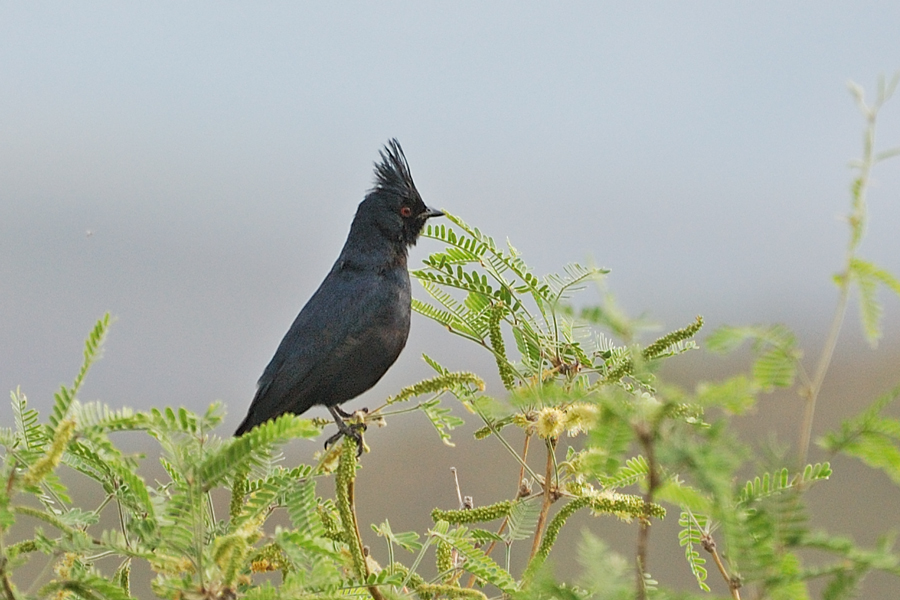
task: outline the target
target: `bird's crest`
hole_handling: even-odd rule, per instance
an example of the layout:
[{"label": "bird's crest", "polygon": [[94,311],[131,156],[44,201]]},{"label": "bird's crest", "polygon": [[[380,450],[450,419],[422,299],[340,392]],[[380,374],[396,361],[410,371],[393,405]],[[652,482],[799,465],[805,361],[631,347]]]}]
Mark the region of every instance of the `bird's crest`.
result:
[{"label": "bird's crest", "polygon": [[412,178],[407,160],[398,141],[394,138],[390,140],[380,152],[381,162],[375,164],[375,187],[370,191],[375,192],[386,192],[406,196],[417,193],[415,185]]}]

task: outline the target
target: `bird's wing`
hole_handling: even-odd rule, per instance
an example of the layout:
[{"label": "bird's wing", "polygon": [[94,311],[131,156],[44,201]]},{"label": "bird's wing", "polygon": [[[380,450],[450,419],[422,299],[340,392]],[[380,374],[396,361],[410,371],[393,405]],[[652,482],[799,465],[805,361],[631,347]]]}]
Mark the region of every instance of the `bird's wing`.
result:
[{"label": "bird's wing", "polygon": [[[378,353],[378,348],[397,349],[384,368],[393,362],[405,342],[408,329],[402,331],[402,339],[385,339],[384,328],[372,326],[391,318],[386,313],[396,310],[399,300],[397,287],[386,281],[384,275],[368,272],[345,272],[335,269],[327,277],[296,318],[260,379],[257,392],[251,404],[247,417],[238,430],[239,434],[258,424],[285,412],[300,414],[315,404],[343,402],[373,385],[374,381],[355,394],[329,402],[319,394],[322,384],[334,379],[342,371],[352,374],[359,368],[359,348],[367,348]],[[387,357],[379,356],[375,360],[382,360]]]}]

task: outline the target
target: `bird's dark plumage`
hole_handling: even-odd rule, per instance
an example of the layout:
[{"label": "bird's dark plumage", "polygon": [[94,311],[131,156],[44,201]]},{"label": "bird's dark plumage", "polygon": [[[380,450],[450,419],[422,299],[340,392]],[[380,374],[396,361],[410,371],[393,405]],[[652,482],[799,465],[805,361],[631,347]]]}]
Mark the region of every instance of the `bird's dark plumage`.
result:
[{"label": "bird's dark plumage", "polygon": [[375,166],[375,185],[359,205],[344,247],[330,272],[296,318],[258,382],[258,389],[246,417],[234,434],[239,436],[257,425],[286,412],[300,414],[314,405],[326,405],[344,434],[349,431],[340,418],[338,405],[359,395],[373,386],[396,360],[406,343],[410,322],[410,282],[407,267],[407,248],[414,244],[428,218],[443,214],[424,205],[413,181],[406,159],[398,142],[392,139],[381,152],[381,162]]}]

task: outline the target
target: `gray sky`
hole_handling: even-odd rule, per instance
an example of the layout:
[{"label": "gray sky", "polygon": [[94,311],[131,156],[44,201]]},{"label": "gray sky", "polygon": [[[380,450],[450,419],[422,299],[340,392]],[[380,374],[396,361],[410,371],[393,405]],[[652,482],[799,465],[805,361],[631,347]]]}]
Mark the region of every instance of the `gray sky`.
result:
[{"label": "gray sky", "polygon": [[[497,238],[510,238],[540,274],[561,269],[566,262],[591,260],[612,270],[608,285],[631,313],[650,313],[670,328],[701,314],[714,324],[781,321],[821,337],[835,296],[828,277],[838,266],[847,231],[838,218],[848,208],[849,160],[859,154],[862,121],[844,84],[852,78],[872,90],[877,76],[900,69],[900,6],[896,2],[690,3],[655,5],[628,3],[376,3],[181,3],[1,4],[0,14],[0,389],[19,386],[45,410],[55,389],[77,372],[83,337],[106,309],[116,317],[106,356],[91,375],[84,396],[118,405],[183,404],[199,411],[217,397],[229,404],[229,428],[241,418],[260,374],[290,322],[331,266],[367,187],[379,147],[391,136],[400,138],[425,201],[454,212]],[[863,254],[900,273],[900,179],[897,162],[881,167],[870,199],[873,218]],[[380,397],[428,372],[417,356],[426,350],[452,367],[491,368],[485,357],[461,356],[440,329],[416,317],[408,350],[374,394]],[[900,101],[884,112],[881,140],[900,145]],[[411,252],[414,263],[439,246],[425,239]],[[887,314],[900,312],[892,299]]]}]

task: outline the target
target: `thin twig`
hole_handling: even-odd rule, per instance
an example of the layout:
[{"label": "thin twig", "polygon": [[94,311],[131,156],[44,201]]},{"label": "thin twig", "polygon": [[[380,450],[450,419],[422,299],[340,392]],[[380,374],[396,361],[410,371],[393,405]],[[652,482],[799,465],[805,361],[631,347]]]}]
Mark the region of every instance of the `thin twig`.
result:
[{"label": "thin twig", "polygon": [[44,580],[47,574],[52,570],[62,553],[60,551],[56,551],[48,557],[48,559],[44,566],[38,574],[33,580],[31,586],[26,591],[26,597],[34,595],[40,587],[40,582]]},{"label": "thin twig", "polygon": [[[654,498],[654,493],[661,483],[655,455],[655,433],[642,426],[637,429],[637,436],[646,454],[648,465],[648,489],[644,496],[645,506],[650,506]],[[647,570],[647,559],[649,551],[650,522],[649,517],[643,517],[640,523],[637,546],[636,559],[636,597],[640,600],[646,600],[646,590],[644,584],[644,575]]]},{"label": "thin twig", "polygon": [[538,552],[540,546],[543,530],[549,511],[551,505],[556,498],[553,485],[554,475],[555,453],[556,442],[552,439],[546,440],[547,456],[544,480],[542,484],[543,488],[543,499],[540,513],[535,531],[532,549],[529,558],[529,563]]},{"label": "thin twig", "polygon": [[866,118],[866,127],[864,137],[863,157],[859,164],[859,175],[854,184],[855,189],[852,210],[848,219],[851,230],[843,270],[838,276],[840,294],[828,336],[822,350],[812,382],[803,392],[806,397],[806,402],[798,449],[801,467],[806,464],[811,438],[816,404],[827,372],[831,363],[839,334],[845,317],[849,297],[852,272],[852,264],[856,257],[856,252],[863,238],[867,216],[866,203],[866,195],[873,167],[878,161],[875,155],[875,128],[877,116],[880,108],[889,98],[896,84],[896,78],[886,89],[882,81],[878,97],[872,106],[866,105],[861,90],[852,87],[861,110]]},{"label": "thin twig", "polygon": [[841,277],[841,285],[840,294],[830,329],[817,366],[812,383],[806,390],[806,402],[799,446],[800,452],[799,466],[806,464],[812,432],[813,422],[817,400],[823,384],[825,376],[830,365],[845,315],[848,302],[850,288],[848,275],[849,268]]},{"label": "thin twig", "polygon": [[740,583],[736,578],[730,576],[717,550],[716,543],[710,534],[704,533],[701,539],[701,543],[704,549],[711,554],[717,566],[720,573],[728,586],[732,596],[733,600],[741,600],[739,591]]},{"label": "thin twig", "polygon": [[523,470],[527,471],[530,476],[536,480],[540,479],[537,475],[525,461],[511,446],[500,433],[495,426],[484,414],[476,408],[476,412],[493,434],[507,450],[519,463]]},{"label": "thin twig", "polygon": [[[122,532],[126,547],[130,549],[131,545],[128,533],[125,522],[125,517],[120,500],[119,500],[118,494],[115,499],[115,503],[117,508],[117,513],[120,527]],[[119,482],[115,480],[114,485],[118,488],[119,486]]]},{"label": "thin twig", "polygon": [[459,482],[457,470],[455,467],[451,467],[450,469],[453,476],[456,490],[458,498],[458,507],[461,511],[464,506],[463,499]]},{"label": "thin twig", "polygon": [[521,482],[525,479],[525,465],[527,462],[527,456],[529,448],[531,438],[533,434],[527,431],[525,432],[524,445],[522,455],[523,464],[520,466],[520,470],[518,479],[517,484],[517,496],[518,494],[518,490],[521,486]]}]

